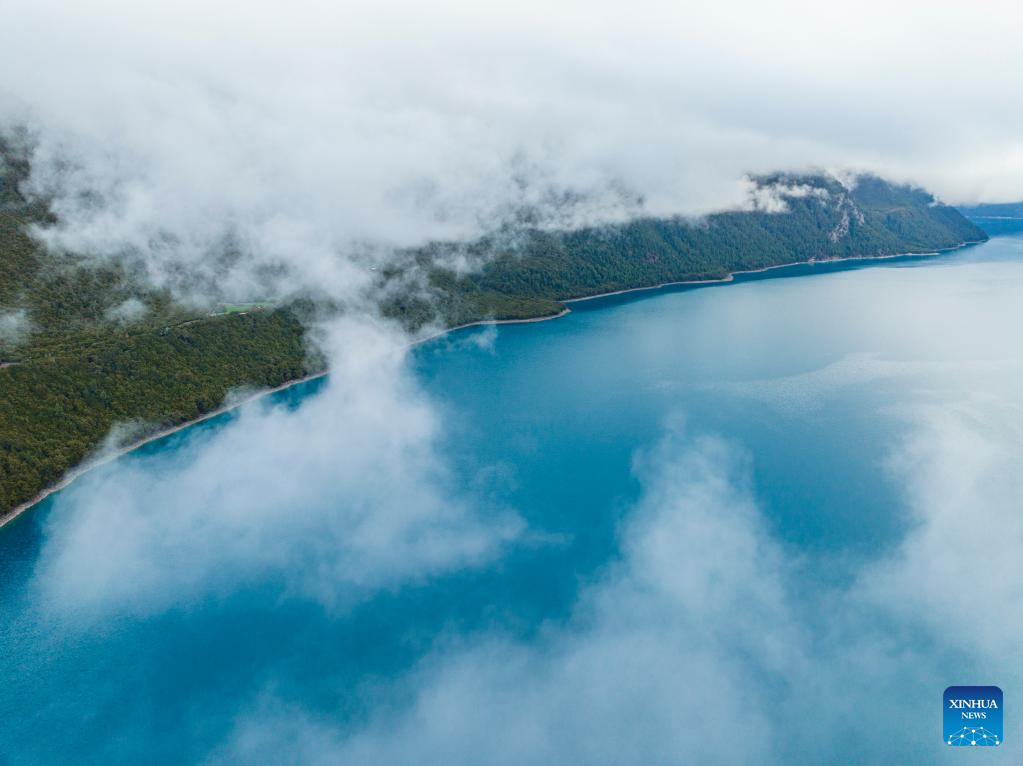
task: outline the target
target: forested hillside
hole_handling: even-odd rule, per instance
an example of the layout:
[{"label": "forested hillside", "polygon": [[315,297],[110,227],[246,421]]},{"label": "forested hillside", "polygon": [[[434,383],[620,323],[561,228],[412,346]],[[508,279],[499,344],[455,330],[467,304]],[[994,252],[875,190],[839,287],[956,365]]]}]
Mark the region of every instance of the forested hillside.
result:
[{"label": "forested hillside", "polygon": [[[252,306],[245,310],[189,310],[176,305],[169,294],[148,286],[126,261],[106,260],[103,265],[45,251],[30,235],[30,224],[47,223],[50,212],[22,196],[20,185],[29,167],[8,153],[8,163],[0,168],[0,514],[26,501],[90,455],[117,423],[136,422],[135,438],[193,419],[220,406],[231,389],[241,386],[272,387],[320,370],[324,362],[304,343],[305,329],[295,305]],[[462,275],[440,265],[455,246],[441,243],[402,254],[379,278],[398,286],[413,270],[426,275],[426,291],[387,290],[381,311],[415,330],[429,323],[453,326],[482,319],[519,319],[557,314],[565,299],[680,280],[720,278],[733,271],[818,259],[932,251],[987,237],[954,209],[938,204],[925,192],[863,177],[851,191],[831,178],[778,175],[757,180],[762,188],[774,188],[782,209],[724,213],[701,219],[641,219],[627,224],[563,232],[525,229],[458,248],[478,268]]]},{"label": "forested hillside", "polygon": [[34,496],[92,453],[117,423],[133,423],[136,438],[191,420],[220,406],[229,392],[239,386],[271,387],[308,374],[321,363],[304,348],[302,323],[289,311],[256,310],[211,316],[209,311],[187,310],[174,304],[168,295],[149,288],[123,264],[112,262],[99,268],[71,257],[48,254],[29,235],[29,224],[46,221],[46,210],[29,204],[18,192],[18,181],[28,170],[10,162],[0,177],[0,515]]},{"label": "forested hillside", "polygon": [[987,239],[985,234],[952,208],[936,204],[929,193],[905,187],[894,187],[876,178],[865,177],[850,191],[828,178],[774,176],[761,183],[799,190],[799,196],[783,197],[789,212],[736,212],[713,215],[697,222],[684,219],[643,219],[621,226],[562,233],[532,233],[520,253],[503,256],[464,282],[473,288],[503,294],[562,299],[673,281],[722,278],[731,272],[817,259],[931,251],[951,247],[966,241]]}]

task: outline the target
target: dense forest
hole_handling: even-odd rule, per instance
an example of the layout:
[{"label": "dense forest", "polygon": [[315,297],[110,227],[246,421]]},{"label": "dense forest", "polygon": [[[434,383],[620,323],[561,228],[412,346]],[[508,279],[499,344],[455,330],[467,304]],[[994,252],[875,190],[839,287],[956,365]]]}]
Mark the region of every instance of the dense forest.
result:
[{"label": "dense forest", "polygon": [[[26,161],[0,148],[0,262],[0,514],[30,499],[94,452],[117,424],[135,424],[130,437],[138,438],[199,417],[219,407],[233,388],[275,386],[321,370],[325,362],[306,342],[307,297],[282,304],[199,310],[178,306],[169,294],[148,285],[126,260],[106,259],[101,264],[47,251],[31,235],[31,226],[51,221],[47,207],[22,195],[21,186],[29,171]],[[730,272],[808,260],[931,251],[987,237],[954,209],[936,203],[928,193],[865,176],[851,190],[827,177],[779,175],[755,179],[762,188],[775,190],[782,209],[729,212],[698,219],[640,219],[624,224],[561,232],[519,226],[466,246],[438,243],[400,254],[380,275],[381,311],[413,330],[428,326],[453,326],[483,319],[521,319],[558,314],[565,299],[680,280],[722,278]],[[477,268],[457,273],[442,265],[455,250]],[[423,275],[416,290],[403,290],[410,274]]]},{"label": "dense forest", "polygon": [[292,310],[200,311],[177,306],[167,294],[147,287],[125,264],[112,261],[100,265],[46,252],[29,235],[29,225],[46,222],[48,212],[22,198],[17,183],[28,171],[8,156],[7,166],[0,175],[0,515],[31,498],[93,453],[117,424],[130,424],[133,439],[194,419],[221,406],[230,391],[241,386],[272,387],[321,369],[323,363],[304,345],[304,327]]}]

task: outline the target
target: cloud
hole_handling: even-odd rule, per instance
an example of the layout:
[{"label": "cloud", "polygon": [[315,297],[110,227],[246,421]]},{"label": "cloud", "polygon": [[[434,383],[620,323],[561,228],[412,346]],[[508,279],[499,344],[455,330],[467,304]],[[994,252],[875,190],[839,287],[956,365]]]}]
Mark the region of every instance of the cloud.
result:
[{"label": "cloud", "polygon": [[771,213],[783,213],[789,211],[788,200],[804,198],[812,196],[825,200],[829,199],[831,195],[827,189],[811,186],[807,184],[787,184],[783,182],[768,184],[761,184],[749,179],[748,184],[749,206],[756,210]]},{"label": "cloud", "polygon": [[880,354],[869,352],[856,352],[818,369],[794,375],[734,382],[700,385],[699,387],[761,401],[785,413],[804,415],[820,410],[826,403],[844,390],[874,386],[881,382],[902,377],[913,377],[929,381],[932,386],[937,386],[951,377],[971,376],[981,378],[996,373],[1005,374],[1020,367],[1019,363],[1000,360],[973,360],[957,359],[935,360],[896,360],[883,358]]},{"label": "cloud", "polygon": [[[400,246],[473,236],[529,207],[541,221],[569,225],[649,214],[693,214],[750,204],[745,174],[814,167],[864,170],[925,184],[950,201],[1023,198],[1022,107],[1006,94],[1008,73],[1021,71],[1015,34],[1021,12],[1014,3],[989,4],[983,14],[954,3],[860,3],[854,11],[820,4],[728,2],[692,7],[675,3],[489,3],[486,10],[465,2],[332,4],[303,0],[284,11],[273,3],[130,3],[99,0],[75,4],[14,0],[0,34],[0,91],[7,120],[29,122],[38,136],[32,189],[53,196],[62,221],[45,235],[54,244],[97,254],[129,248],[146,254],[153,279],[173,282],[180,267],[231,295],[309,286],[351,299],[367,276],[339,253],[360,253],[366,264]],[[224,274],[214,254],[226,249],[245,256]]]},{"label": "cloud", "polygon": [[1018,396],[1004,397],[984,393],[938,406],[921,404],[911,411],[917,428],[890,460],[889,470],[902,481],[915,524],[896,555],[862,574],[862,587],[875,600],[889,604],[945,636],[947,642],[981,652],[993,658],[1008,658],[1015,652],[1015,638],[1023,628],[1023,579],[1016,564],[1023,541],[1023,521],[1017,504],[1023,495],[1023,404]]},{"label": "cloud", "polygon": [[[697,762],[741,762],[754,752],[767,752],[774,736],[760,700],[745,675],[749,667],[772,677],[783,672],[798,641],[798,627],[786,628],[786,597],[777,577],[778,551],[761,543],[756,509],[739,486],[746,484],[744,462],[722,443],[707,439],[685,448],[674,435],[640,460],[637,470],[652,487],[642,503],[633,512],[622,535],[623,560],[582,597],[570,628],[553,630],[538,646],[526,646],[494,636],[427,660],[408,683],[415,699],[410,709],[394,717],[386,715],[348,737],[332,726],[263,700],[258,713],[242,722],[223,758],[257,762],[277,758],[286,739],[296,742],[298,763],[565,763],[614,764],[675,762],[681,753]],[[729,736],[724,722],[742,720],[742,736]]]},{"label": "cloud", "polygon": [[718,439],[691,437],[676,427],[635,462],[644,490],[620,531],[620,559],[583,590],[568,623],[549,623],[533,641],[518,640],[497,631],[446,639],[380,701],[368,718],[341,724],[266,694],[241,715],[236,729],[210,762],[265,762],[287,755],[300,763],[592,764],[849,762],[943,763],[936,703],[945,685],[975,677],[1009,686],[1021,678],[1018,663],[1010,662],[1013,606],[1023,581],[1010,563],[1021,541],[1016,511],[1022,416],[1013,410],[1011,428],[995,425],[1009,413],[994,408],[981,418],[969,408],[921,413],[907,442],[894,447],[892,468],[903,481],[918,524],[893,554],[868,564],[849,584],[827,584],[817,573],[827,562],[797,555],[769,533],[753,495],[747,456]]},{"label": "cloud", "polygon": [[129,298],[122,302],[112,307],[107,311],[105,315],[108,320],[125,324],[131,324],[136,322],[142,318],[148,310],[145,304],[137,298]]},{"label": "cloud", "polygon": [[269,585],[281,593],[342,611],[380,590],[396,589],[431,575],[481,564],[490,559],[522,530],[516,515],[456,487],[435,447],[441,428],[433,408],[408,375],[402,335],[385,326],[347,320],[335,326],[329,342],[340,351],[324,390],[295,410],[262,402],[244,407],[236,421],[211,434],[195,433],[187,450],[163,456],[123,461],[89,475],[57,498],[35,580],[41,601],[58,610],[80,609],[97,614],[124,611],[145,615],[258,585]]},{"label": "cloud", "polygon": [[467,332],[462,332],[448,339],[450,344],[457,348],[463,348],[493,355],[495,353],[496,345],[499,335],[499,325],[495,323],[487,323],[472,329]]},{"label": "cloud", "polygon": [[23,309],[0,313],[0,347],[6,346],[13,347],[17,345],[26,338],[31,329],[31,322]]}]

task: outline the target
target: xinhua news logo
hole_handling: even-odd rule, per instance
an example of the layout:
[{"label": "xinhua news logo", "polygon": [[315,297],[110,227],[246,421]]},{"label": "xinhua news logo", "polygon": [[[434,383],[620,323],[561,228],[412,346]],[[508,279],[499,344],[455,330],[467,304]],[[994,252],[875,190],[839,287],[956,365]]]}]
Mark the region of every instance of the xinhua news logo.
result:
[{"label": "xinhua news logo", "polygon": [[946,745],[964,747],[1001,746],[1003,739],[1003,694],[1000,688],[993,686],[953,686],[947,688],[944,693],[943,732]]}]

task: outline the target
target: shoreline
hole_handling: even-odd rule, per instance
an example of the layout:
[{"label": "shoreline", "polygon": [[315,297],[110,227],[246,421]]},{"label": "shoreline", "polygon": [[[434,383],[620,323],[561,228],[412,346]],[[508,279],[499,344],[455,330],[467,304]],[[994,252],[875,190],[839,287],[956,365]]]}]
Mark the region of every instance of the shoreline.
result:
[{"label": "shoreline", "polygon": [[929,257],[955,251],[972,245],[981,244],[989,240],[966,241],[954,246],[926,252],[910,252],[880,255],[851,256],[799,261],[783,264],[777,264],[756,269],[740,270],[730,272],[723,277],[712,279],[670,281],[655,285],[629,288],[574,298],[562,299],[558,302],[565,304],[575,303],[630,293],[663,289],[668,287],[725,284],[735,281],[736,276],[761,273],[795,266],[837,263],[855,261],[870,261],[912,257]]},{"label": "shoreline", "polygon": [[[479,320],[447,328],[414,340],[407,345],[412,346],[423,344],[459,330],[480,326],[512,324],[525,324],[549,321],[563,317],[570,313],[570,309],[566,307],[556,314],[529,318],[507,319],[489,319]],[[558,301],[563,304],[569,301]]]},{"label": "shoreline", "polygon": [[[298,385],[322,378],[329,374],[329,369],[289,381],[275,387],[253,391],[196,418],[153,433],[139,440],[92,459],[88,459],[62,476],[60,480],[40,491],[37,495],[0,516],[0,529],[16,519],[52,495],[66,488],[79,478],[93,470],[131,453],[152,442],[162,439],[206,421],[235,410],[251,402]],[[441,337],[457,330],[486,325],[536,323],[560,318],[571,312],[566,307],[561,312],[543,317],[497,320],[480,320],[449,328],[409,342],[408,347],[419,345]]]},{"label": "shoreline", "polygon": [[260,389],[219,407],[194,419],[184,422],[172,427],[160,430],[118,449],[84,461],[78,466],[67,472],[60,480],[41,491],[31,499],[15,507],[0,517],[0,529],[53,494],[60,491],[88,472],[107,464],[152,442],[172,435],[198,424],[234,410],[252,401],[325,376],[329,372],[323,371],[292,380],[270,389]]},{"label": "shoreline", "polygon": [[[67,472],[60,480],[39,492],[36,496],[0,516],[0,529],[16,519],[52,495],[66,488],[82,476],[150,443],[167,437],[201,423],[232,411],[254,400],[327,376],[329,369],[280,384],[272,388],[255,391],[191,420],[153,433],[133,443],[85,462]],[[733,282],[738,275],[757,274],[793,266],[858,261],[870,261],[909,257],[927,257],[955,251],[987,240],[966,241],[952,247],[921,253],[900,253],[887,255],[853,256],[779,264],[756,269],[734,271],[718,279],[684,280],[661,283],[657,285],[629,288],[586,296],[558,300],[563,305],[630,293],[658,290],[670,287],[724,284]],[[516,319],[484,319],[444,329],[410,342],[409,347],[423,344],[459,330],[480,326],[510,324],[526,324],[550,321],[564,317],[572,311],[568,305],[559,313],[546,316]]]}]

